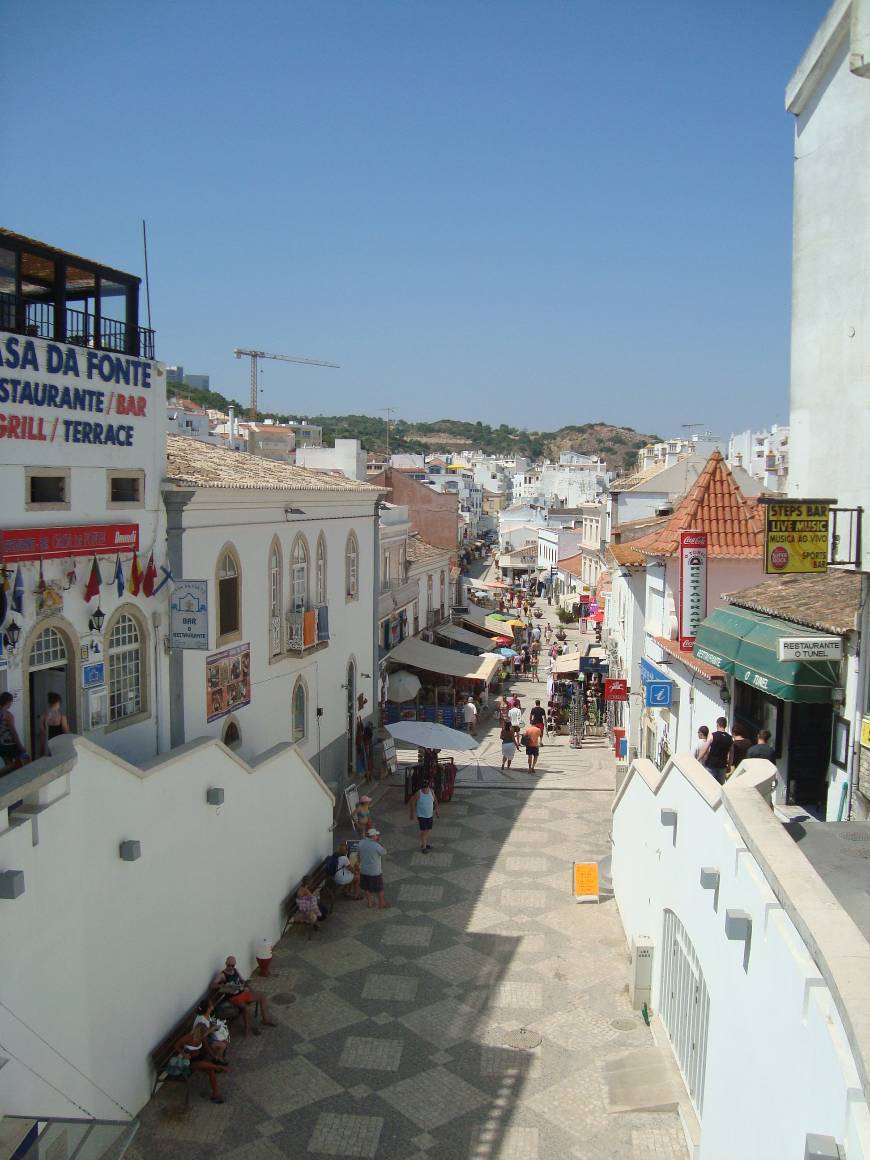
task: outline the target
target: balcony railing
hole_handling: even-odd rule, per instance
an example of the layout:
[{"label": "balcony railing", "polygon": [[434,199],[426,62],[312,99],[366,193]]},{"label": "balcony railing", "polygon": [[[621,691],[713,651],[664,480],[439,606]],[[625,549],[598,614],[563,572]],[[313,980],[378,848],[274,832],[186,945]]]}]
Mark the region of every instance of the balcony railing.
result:
[{"label": "balcony railing", "polygon": [[328,604],[319,604],[306,611],[288,613],[285,618],[285,647],[287,652],[302,653],[326,643],[330,640],[328,609]]},{"label": "balcony railing", "polygon": [[68,306],[66,310],[65,338],[61,338],[56,325],[54,302],[20,300],[13,294],[2,292],[0,296],[0,329],[42,339],[55,340],[106,351],[130,354],[149,359],[155,358],[155,333],[153,329],[137,327],[129,335],[127,323],[115,319],[102,317]]}]

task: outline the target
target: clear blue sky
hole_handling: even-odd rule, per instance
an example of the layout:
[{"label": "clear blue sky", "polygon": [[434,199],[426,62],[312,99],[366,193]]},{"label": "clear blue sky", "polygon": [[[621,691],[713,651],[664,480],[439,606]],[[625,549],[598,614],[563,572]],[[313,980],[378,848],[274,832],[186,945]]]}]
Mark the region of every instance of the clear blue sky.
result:
[{"label": "clear blue sky", "polygon": [[455,0],[291,0],[258,4],[9,0],[4,4],[2,224],[141,275],[141,218],[149,225],[152,309],[160,358],[212,376],[214,388],[246,398],[248,364],[231,358],[236,345],[330,360],[340,371],[264,363],[262,406],[300,413],[368,412],[391,404],[407,419],[469,418],[541,428],[601,419],[668,436],[686,422],[705,422],[720,432],[787,419],[793,121],[782,109],[785,85],[828,7],[824,0],[499,1]]}]

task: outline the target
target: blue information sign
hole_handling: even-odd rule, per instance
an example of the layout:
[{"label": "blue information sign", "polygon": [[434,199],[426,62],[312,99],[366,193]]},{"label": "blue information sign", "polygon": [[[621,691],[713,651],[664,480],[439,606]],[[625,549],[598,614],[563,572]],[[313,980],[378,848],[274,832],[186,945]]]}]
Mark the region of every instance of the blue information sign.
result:
[{"label": "blue information sign", "polygon": [[104,668],[104,662],[98,662],[84,665],[82,669],[82,683],[84,688],[92,688],[101,686],[105,683]]},{"label": "blue information sign", "polygon": [[671,708],[673,699],[673,683],[669,681],[645,681],[644,686],[644,702],[646,708]]}]

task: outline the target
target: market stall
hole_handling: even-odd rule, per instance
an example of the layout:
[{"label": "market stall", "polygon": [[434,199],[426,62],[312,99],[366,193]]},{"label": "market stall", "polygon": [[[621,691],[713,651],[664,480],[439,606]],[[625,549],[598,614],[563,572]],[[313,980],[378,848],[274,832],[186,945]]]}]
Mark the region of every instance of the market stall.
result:
[{"label": "market stall", "polygon": [[488,703],[490,686],[497,680],[502,658],[489,653],[475,656],[444,648],[416,639],[402,641],[392,650],[389,660],[405,670],[412,670],[420,681],[420,688],[413,700],[395,701],[390,699],[388,681],[384,715],[385,723],[414,720],[436,722],[450,727],[463,725],[461,707],[471,695],[479,707]]}]

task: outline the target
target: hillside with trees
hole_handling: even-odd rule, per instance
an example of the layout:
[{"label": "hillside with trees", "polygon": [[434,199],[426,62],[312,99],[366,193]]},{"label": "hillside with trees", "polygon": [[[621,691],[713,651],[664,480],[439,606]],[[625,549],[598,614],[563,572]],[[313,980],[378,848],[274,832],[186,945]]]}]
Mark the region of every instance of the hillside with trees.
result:
[{"label": "hillside with trees", "polygon": [[[638,449],[649,443],[659,441],[660,437],[599,421],[576,425],[566,425],[555,431],[536,432],[504,424],[494,427],[486,423],[447,419],[430,422],[408,422],[398,418],[389,424],[389,449],[393,452],[431,453],[436,450],[459,452],[478,449],[491,454],[520,455],[535,459],[546,457],[556,459],[561,452],[573,451],[603,458],[612,471],[623,471],[633,466]],[[322,427],[324,443],[331,444],[335,438],[357,438],[368,452],[385,454],[388,444],[388,426],[385,418],[360,414],[339,416],[263,413],[258,418],[273,418],[278,422],[304,419],[308,422]],[[217,392],[200,390],[184,384],[174,390],[202,406],[225,411],[232,404],[241,419],[247,412],[238,401],[227,399]]]}]

